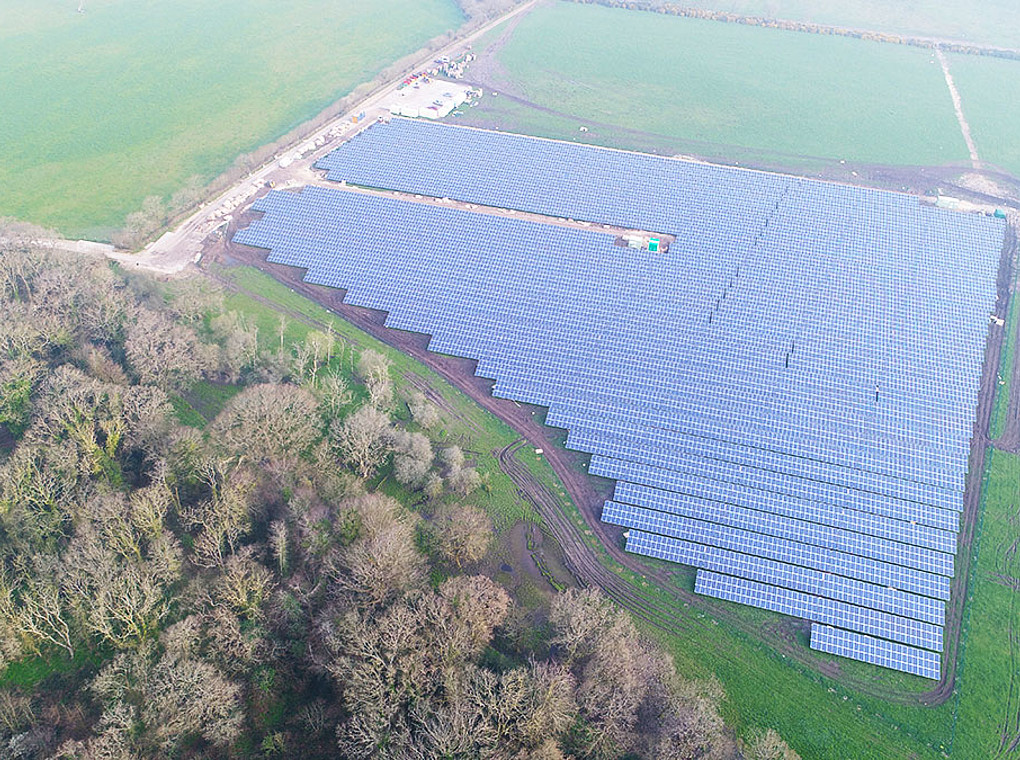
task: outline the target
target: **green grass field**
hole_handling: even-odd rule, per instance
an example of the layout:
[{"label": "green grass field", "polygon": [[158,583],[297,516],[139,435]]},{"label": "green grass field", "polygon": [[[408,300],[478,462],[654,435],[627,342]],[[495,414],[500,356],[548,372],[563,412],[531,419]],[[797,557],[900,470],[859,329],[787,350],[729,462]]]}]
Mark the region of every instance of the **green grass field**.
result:
[{"label": "green grass field", "polygon": [[399,58],[419,49],[427,40],[459,25],[463,19],[452,0],[298,0],[282,3],[265,0],[160,0],[86,0],[87,13],[77,15],[75,1],[0,0],[0,141],[4,155],[0,165],[0,214],[55,228],[66,235],[105,239],[150,194],[169,196],[194,174],[207,181],[231,165],[237,156],[278,138]]},{"label": "green grass field", "polygon": [[1020,583],[1020,562],[1016,550],[1017,536],[1020,531],[1020,457],[993,450],[986,485],[976,556],[972,566],[972,579],[965,617],[963,656],[957,690],[956,723],[951,758],[981,759],[1006,756],[1001,743],[1020,739],[1017,715],[1020,708],[1016,662],[1019,655],[1016,639],[1020,626],[1020,601],[1017,588]]},{"label": "green grass field", "polygon": [[1020,47],[1020,18],[1015,0],[914,0],[910,2],[891,2],[885,0],[746,0],[687,0],[685,6],[730,12],[744,15],[769,17],[909,35],[928,36],[955,41],[1006,47]]},{"label": "green grass field", "polygon": [[[1010,172],[1015,177],[1020,178],[1020,99],[1016,95],[1020,90],[1020,61],[1010,61],[981,56],[952,55],[950,59],[950,69],[961,98],[963,110],[970,127],[981,160]],[[1020,24],[1020,10],[1018,10],[1018,24]]]},{"label": "green grass field", "polygon": [[741,159],[745,153],[758,155],[773,163],[797,165],[803,157],[876,164],[933,165],[966,160],[967,155],[940,68],[928,51],[911,47],[689,19],[589,5],[562,2],[540,7],[524,18],[497,55],[490,88],[518,96],[534,107],[526,107],[489,95],[463,118],[469,122],[494,124],[509,130],[576,139],[582,125],[592,130],[581,139],[599,141],[601,131],[625,131],[623,138],[635,148],[658,140],[670,148],[707,156]]}]

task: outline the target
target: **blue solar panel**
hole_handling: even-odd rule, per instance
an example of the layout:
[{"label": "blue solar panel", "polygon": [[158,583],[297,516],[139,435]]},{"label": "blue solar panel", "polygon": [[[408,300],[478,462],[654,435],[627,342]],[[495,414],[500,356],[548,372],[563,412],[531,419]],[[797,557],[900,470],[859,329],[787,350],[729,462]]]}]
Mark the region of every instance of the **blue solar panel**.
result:
[{"label": "blue solar panel", "polygon": [[634,529],[627,532],[626,550],[646,556],[689,565],[697,568],[716,571],[772,585],[813,594],[940,625],[944,624],[945,606],[943,601],[913,594],[890,587],[871,584],[847,577],[703,544],[647,533]]},{"label": "blue solar panel", "polygon": [[815,595],[782,588],[700,569],[696,577],[695,592],[701,594],[811,620],[845,629],[883,637],[908,645],[935,651],[942,651],[942,628],[925,623]]},{"label": "blue solar panel", "polygon": [[[270,249],[270,261],[307,268],[306,281],[347,290],[347,302],[388,312],[387,325],[430,334],[430,349],[478,360],[478,375],[495,379],[494,395],[549,406],[548,423],[568,429],[568,446],[593,454],[589,471],[620,481],[604,518],[630,528],[627,550],[740,579],[724,591],[751,605],[778,607],[867,636],[839,641],[939,644],[948,596],[984,348],[1004,230],[1001,221],[923,206],[912,196],[479,130],[398,120],[370,128],[320,162],[334,180],[592,222],[589,226],[567,227],[319,187],[269,194],[254,205],[265,216],[235,236],[237,242]],[[606,223],[676,236],[664,253],[623,247],[599,225]],[[904,670],[916,666],[885,651],[869,660]]]},{"label": "blue solar panel", "polygon": [[913,647],[903,645],[861,634],[837,629],[826,625],[812,624],[810,645],[812,649],[909,673],[937,681],[940,676],[940,658],[938,654]]},{"label": "blue solar panel", "polygon": [[705,544],[720,548],[797,565],[828,573],[944,600],[949,598],[949,578],[822,547],[812,544],[786,540],[764,534],[729,527],[638,507],[607,502],[603,508],[602,521],[665,536]]}]

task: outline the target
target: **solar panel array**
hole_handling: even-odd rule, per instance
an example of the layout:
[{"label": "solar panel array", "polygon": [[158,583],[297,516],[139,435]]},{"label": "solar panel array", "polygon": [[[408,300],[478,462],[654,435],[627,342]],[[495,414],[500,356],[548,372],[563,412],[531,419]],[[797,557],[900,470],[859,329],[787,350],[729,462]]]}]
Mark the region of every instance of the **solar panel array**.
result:
[{"label": "solar panel array", "polygon": [[374,126],[320,162],[333,180],[676,235],[666,254],[620,247],[596,226],[578,229],[340,190],[307,187],[299,194],[273,192],[255,205],[266,214],[234,240],[271,250],[270,261],[306,268],[309,282],[347,289],[347,302],[389,312],[386,325],[431,335],[430,349],[479,360],[477,374],[494,379],[496,395],[549,407],[547,423],[568,429],[567,447],[592,454],[590,471],[618,481],[602,519],[627,528],[628,551],[698,567],[696,592],[811,620],[813,648],[937,679],[982,358],[1004,228],[1001,221],[928,207],[909,196],[776,175],[442,125],[396,120]]}]

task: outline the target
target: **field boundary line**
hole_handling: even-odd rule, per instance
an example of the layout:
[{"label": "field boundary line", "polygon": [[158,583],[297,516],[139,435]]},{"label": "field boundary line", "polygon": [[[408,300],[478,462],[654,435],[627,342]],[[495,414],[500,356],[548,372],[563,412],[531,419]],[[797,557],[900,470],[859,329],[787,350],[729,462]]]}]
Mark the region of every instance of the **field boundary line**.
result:
[{"label": "field boundary line", "polygon": [[956,86],[949,68],[948,61],[941,48],[936,45],[933,50],[940,63],[949,92],[952,100],[955,113],[970,156],[971,163],[974,169],[981,169],[981,164],[969,125],[963,112],[961,98]]}]

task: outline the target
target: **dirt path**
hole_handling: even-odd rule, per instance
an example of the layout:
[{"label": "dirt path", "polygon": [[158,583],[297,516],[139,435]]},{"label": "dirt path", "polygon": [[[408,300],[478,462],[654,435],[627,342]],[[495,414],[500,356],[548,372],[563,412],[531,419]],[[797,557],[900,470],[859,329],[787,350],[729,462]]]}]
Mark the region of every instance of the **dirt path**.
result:
[{"label": "dirt path", "polygon": [[945,80],[950,93],[957,119],[969,152],[972,166],[976,169],[980,169],[981,165],[975,144],[972,138],[970,128],[963,112],[961,99],[951,74],[947,59],[939,46],[935,46],[934,50],[942,68]]}]

